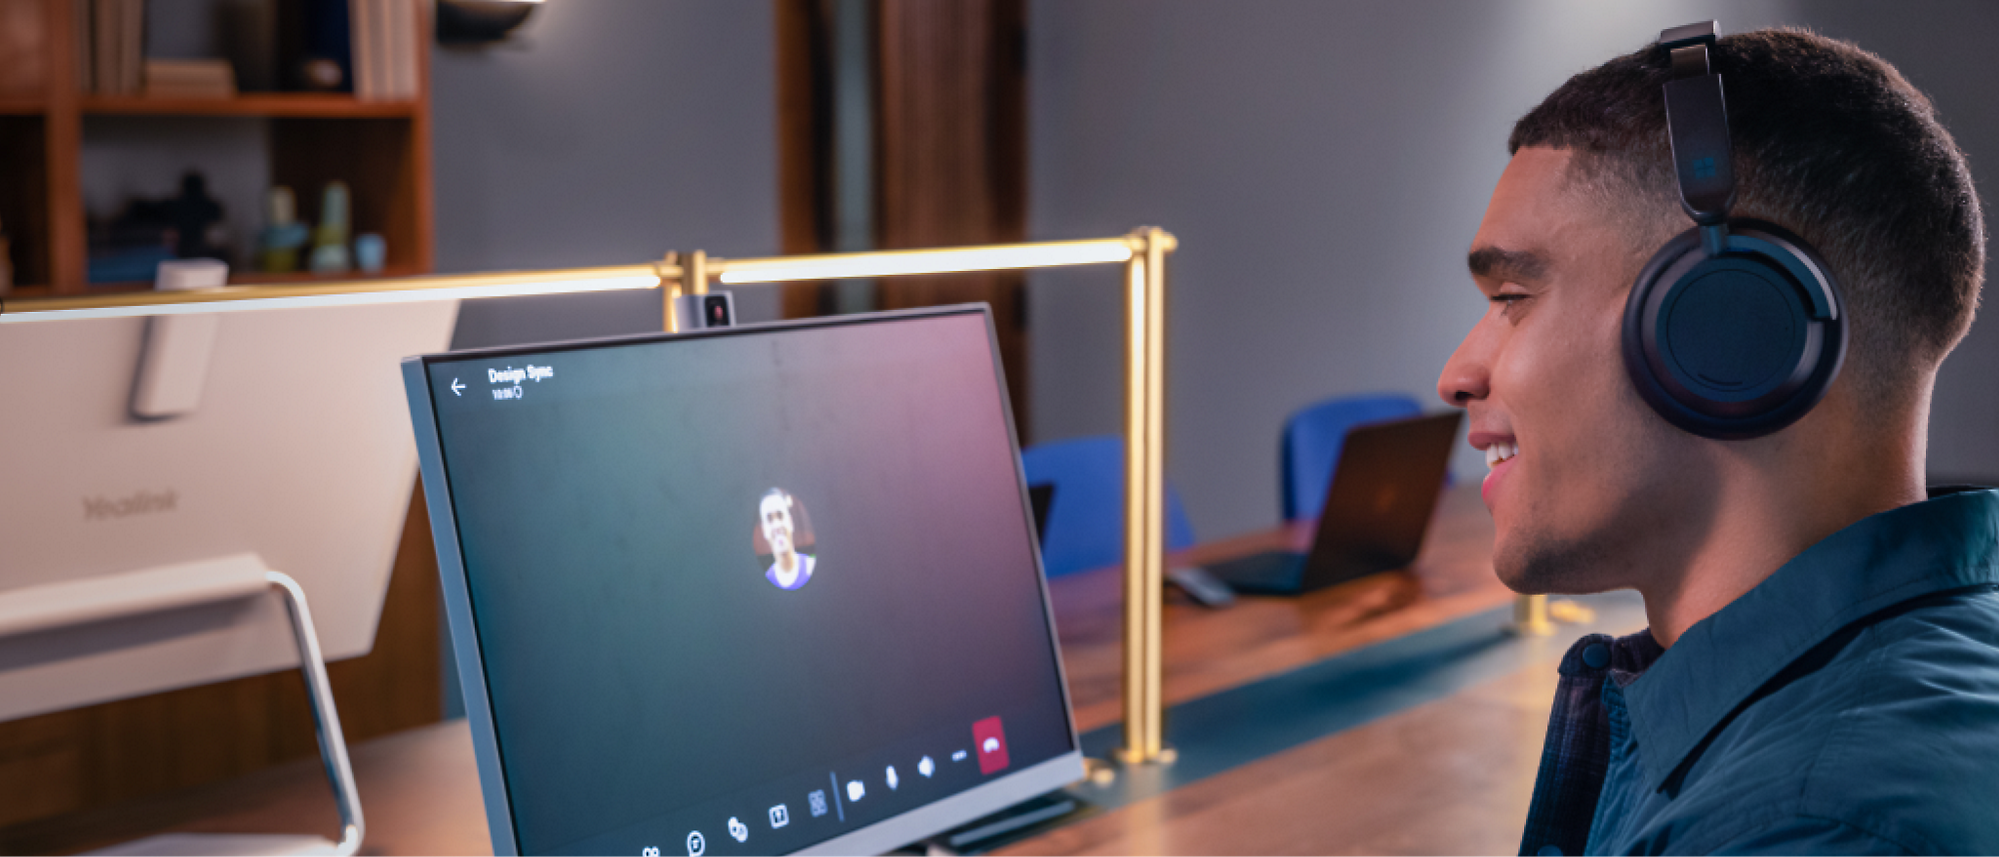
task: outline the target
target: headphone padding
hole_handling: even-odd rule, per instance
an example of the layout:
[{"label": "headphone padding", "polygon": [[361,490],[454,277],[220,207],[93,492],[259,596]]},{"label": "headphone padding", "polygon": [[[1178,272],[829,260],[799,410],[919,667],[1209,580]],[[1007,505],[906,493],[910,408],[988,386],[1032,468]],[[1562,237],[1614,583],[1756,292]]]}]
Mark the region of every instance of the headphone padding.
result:
[{"label": "headphone padding", "polygon": [[1823,263],[1801,239],[1772,224],[1742,218],[1728,222],[1728,243],[1720,256],[1707,256],[1697,227],[1669,241],[1644,267],[1627,299],[1622,350],[1628,375],[1649,405],[1671,423],[1696,435],[1718,439],[1746,439],[1770,434],[1794,423],[1822,399],[1842,366],[1846,349],[1845,320],[1838,290]]}]

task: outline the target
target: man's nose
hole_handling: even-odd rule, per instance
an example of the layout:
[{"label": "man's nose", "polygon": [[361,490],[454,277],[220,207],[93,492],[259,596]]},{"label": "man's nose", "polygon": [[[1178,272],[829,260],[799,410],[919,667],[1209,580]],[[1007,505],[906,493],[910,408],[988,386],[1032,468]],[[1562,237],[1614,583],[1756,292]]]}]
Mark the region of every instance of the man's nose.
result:
[{"label": "man's nose", "polygon": [[1467,407],[1471,401],[1485,399],[1489,393],[1490,374],[1488,356],[1480,345],[1482,324],[1473,328],[1447,361],[1439,378],[1437,389],[1438,395],[1446,404],[1456,407]]}]

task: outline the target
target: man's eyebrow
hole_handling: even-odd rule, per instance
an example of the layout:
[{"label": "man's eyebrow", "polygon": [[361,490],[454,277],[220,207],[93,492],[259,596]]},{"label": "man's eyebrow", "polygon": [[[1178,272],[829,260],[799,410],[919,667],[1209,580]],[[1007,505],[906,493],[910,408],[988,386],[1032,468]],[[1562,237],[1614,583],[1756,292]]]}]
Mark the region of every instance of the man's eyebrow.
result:
[{"label": "man's eyebrow", "polygon": [[1547,258],[1538,252],[1532,251],[1511,250],[1494,246],[1484,246],[1472,250],[1468,256],[1467,263],[1471,274],[1476,277],[1509,282],[1523,283],[1536,282],[1545,279],[1549,266]]}]

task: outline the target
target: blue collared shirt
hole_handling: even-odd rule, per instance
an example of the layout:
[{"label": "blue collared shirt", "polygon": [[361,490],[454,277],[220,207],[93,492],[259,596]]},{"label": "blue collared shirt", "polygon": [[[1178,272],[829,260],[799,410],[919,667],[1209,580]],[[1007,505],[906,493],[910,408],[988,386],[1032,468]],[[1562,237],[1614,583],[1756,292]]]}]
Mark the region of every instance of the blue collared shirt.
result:
[{"label": "blue collared shirt", "polygon": [[1805,550],[1745,595],[1688,629],[1670,650],[1661,650],[1646,631],[1622,639],[1592,634],[1572,647],[1559,666],[1560,681],[1522,846],[1522,854],[1629,853],[1999,853],[1999,490],[1961,490],[1863,519]]}]

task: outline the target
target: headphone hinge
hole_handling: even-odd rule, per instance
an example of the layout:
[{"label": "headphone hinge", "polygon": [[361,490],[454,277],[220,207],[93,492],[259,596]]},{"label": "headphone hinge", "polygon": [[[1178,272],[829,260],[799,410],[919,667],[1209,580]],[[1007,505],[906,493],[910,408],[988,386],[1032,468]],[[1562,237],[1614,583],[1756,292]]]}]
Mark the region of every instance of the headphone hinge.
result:
[{"label": "headphone hinge", "polygon": [[1698,44],[1690,46],[1675,48],[1670,51],[1671,69],[1675,79],[1703,76],[1711,73],[1707,46]]},{"label": "headphone hinge", "polygon": [[1715,258],[1721,256],[1728,246],[1728,228],[1726,222],[1709,224],[1704,224],[1699,227],[1704,252],[1708,258]]}]

